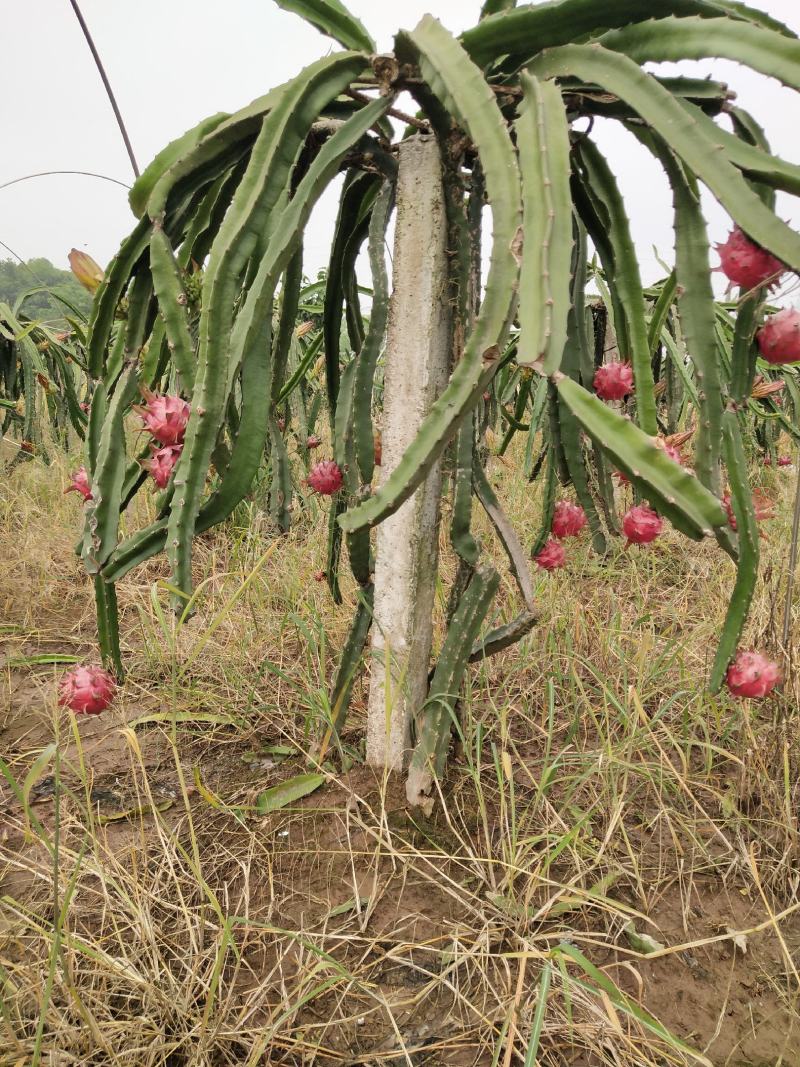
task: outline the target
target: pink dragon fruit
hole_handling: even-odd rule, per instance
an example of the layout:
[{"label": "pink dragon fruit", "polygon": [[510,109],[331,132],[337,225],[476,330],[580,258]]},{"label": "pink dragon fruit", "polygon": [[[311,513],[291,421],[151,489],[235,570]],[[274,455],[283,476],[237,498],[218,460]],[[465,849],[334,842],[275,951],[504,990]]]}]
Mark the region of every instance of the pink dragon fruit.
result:
[{"label": "pink dragon fruit", "polygon": [[595,392],[602,400],[621,400],[634,391],[634,382],[631,364],[617,361],[612,361],[599,368],[595,374],[593,382]]},{"label": "pink dragon fruit", "polygon": [[58,703],[69,708],[78,714],[97,715],[104,711],[112,702],[116,688],[115,680],[109,672],[98,666],[81,666],[65,674],[60,681]]},{"label": "pink dragon fruit", "polygon": [[663,519],[647,505],[639,505],[631,508],[624,516],[622,526],[627,539],[627,544],[646,544],[651,542],[659,536],[663,528]]},{"label": "pink dragon fruit", "polygon": [[306,443],[308,449],[311,450],[315,449],[320,446],[322,442],[320,437],[314,434],[308,436]]},{"label": "pink dragon fruit", "polygon": [[566,558],[566,552],[562,544],[558,541],[550,538],[540,552],[534,556],[534,560],[539,567],[548,571],[556,569],[564,566]]},{"label": "pink dragon fruit", "polygon": [[71,475],[71,481],[69,486],[64,492],[65,494],[74,491],[79,493],[85,501],[93,499],[88,476],[85,466],[81,466],[78,470]]},{"label": "pink dragon fruit", "polygon": [[785,265],[770,253],[750,240],[737,225],[731,232],[726,242],[716,246],[722,263],[716,270],[721,270],[731,282],[745,290],[750,290],[768,284],[769,288],[775,285],[786,269]]},{"label": "pink dragon fruit", "polygon": [[587,518],[583,508],[568,501],[560,501],[555,505],[551,530],[554,537],[560,539],[578,535],[587,523]]},{"label": "pink dragon fruit", "polygon": [[144,393],[146,405],[133,407],[142,418],[145,428],[164,446],[182,444],[190,412],[190,407],[187,401],[176,395],[158,395],[148,391]]},{"label": "pink dragon fruit", "polygon": [[149,460],[144,461],[142,466],[149,471],[157,487],[161,489],[166,488],[183,449],[182,443],[175,445],[169,445],[158,448],[151,444],[152,455]]},{"label": "pink dragon fruit", "polygon": [[777,460],[777,467],[787,467],[792,465],[793,461],[790,456],[780,456]]},{"label": "pink dragon fruit", "polygon": [[663,438],[656,438],[656,445],[671,459],[679,465],[683,464],[683,458],[680,451],[675,447],[666,442]]},{"label": "pink dragon fruit", "polygon": [[768,695],[781,681],[781,673],[778,665],[760,653],[749,651],[739,651],[727,670],[726,681],[728,688],[734,696],[759,699]]},{"label": "pink dragon fruit", "polygon": [[787,308],[769,317],[757,335],[757,341],[762,357],[771,365],[783,365],[800,361],[800,311],[793,308]]},{"label": "pink dragon fruit", "polygon": [[343,484],[343,476],[341,470],[335,461],[326,460],[317,464],[311,469],[307,478],[307,484],[313,491],[323,495],[332,495],[339,491]]}]

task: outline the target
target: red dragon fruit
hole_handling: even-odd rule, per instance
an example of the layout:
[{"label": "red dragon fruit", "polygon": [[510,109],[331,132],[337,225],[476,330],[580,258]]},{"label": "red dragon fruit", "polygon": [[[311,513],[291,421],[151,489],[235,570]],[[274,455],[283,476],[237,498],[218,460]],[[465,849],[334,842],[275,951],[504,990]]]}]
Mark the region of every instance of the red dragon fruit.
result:
[{"label": "red dragon fruit", "polygon": [[566,558],[566,552],[562,544],[558,541],[551,538],[547,542],[542,550],[534,556],[534,560],[540,568],[550,571],[564,566]]},{"label": "red dragon fruit", "polygon": [[150,472],[157,487],[161,489],[166,488],[183,449],[182,443],[175,445],[169,445],[158,448],[151,444],[152,456],[141,465]]},{"label": "red dragon fruit", "polygon": [[627,539],[627,544],[644,544],[649,543],[656,539],[662,531],[663,521],[661,517],[647,505],[639,505],[631,508],[624,516],[622,526]]},{"label": "red dragon fruit", "polygon": [[104,711],[112,702],[116,688],[115,680],[109,672],[98,666],[81,666],[65,674],[60,681],[58,703],[80,714],[97,715]]},{"label": "red dragon fruit", "polygon": [[320,446],[322,442],[320,437],[314,434],[308,436],[306,443],[308,449],[311,450],[315,449]]},{"label": "red dragon fruit", "polygon": [[602,400],[621,400],[634,391],[634,382],[631,364],[617,361],[612,361],[599,368],[595,374],[593,382],[595,392]]},{"label": "red dragon fruit", "polygon": [[85,466],[81,466],[78,470],[71,475],[71,481],[69,486],[64,492],[65,494],[73,491],[78,492],[83,498],[85,502],[93,499],[88,476]]},{"label": "red dragon fruit", "polygon": [[149,392],[144,393],[146,405],[134,407],[141,417],[145,427],[161,444],[166,446],[181,444],[183,441],[190,412],[190,407],[187,401],[176,395],[159,395]]},{"label": "red dragon fruit", "polygon": [[777,467],[788,467],[792,465],[793,461],[790,456],[780,456],[777,460]]},{"label": "red dragon fruit", "polygon": [[785,265],[770,253],[750,240],[738,226],[733,229],[725,243],[716,246],[721,259],[720,270],[725,274],[729,281],[745,290],[750,290],[765,285],[774,286],[786,269]]},{"label": "red dragon fruit", "polygon": [[728,688],[734,696],[759,699],[768,695],[781,681],[781,673],[777,664],[761,654],[751,651],[739,651],[727,670],[726,681]]},{"label": "red dragon fruit", "polygon": [[[768,520],[774,518],[774,504],[762,493],[756,490],[752,493],[753,504],[756,520],[759,522]],[[722,497],[722,502],[728,516],[728,520],[729,524],[734,531],[738,528],[733,509],[731,495],[727,493]]]},{"label": "red dragon fruit", "polygon": [[568,501],[560,501],[555,505],[551,530],[554,537],[561,539],[571,536],[577,536],[587,523],[587,518],[583,508]]},{"label": "red dragon fruit", "polygon": [[787,308],[769,317],[757,335],[757,341],[762,357],[771,365],[783,365],[800,361],[800,311],[793,308]]},{"label": "red dragon fruit", "polygon": [[317,464],[311,469],[307,478],[307,484],[313,491],[323,495],[332,495],[339,491],[343,484],[343,476],[341,470],[335,461],[326,460]]}]

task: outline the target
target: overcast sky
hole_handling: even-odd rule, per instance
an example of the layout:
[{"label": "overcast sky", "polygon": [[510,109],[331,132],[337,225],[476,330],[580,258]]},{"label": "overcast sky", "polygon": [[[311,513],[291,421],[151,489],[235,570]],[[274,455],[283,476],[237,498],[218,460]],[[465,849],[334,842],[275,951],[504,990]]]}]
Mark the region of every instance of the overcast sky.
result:
[{"label": "overcast sky", "polygon": [[[142,169],[160,148],[211,113],[238,109],[333,47],[331,41],[268,0],[81,0],[82,9],[102,56]],[[132,179],[129,161],[93,62],[68,0],[1,0],[5,44],[0,73],[0,184],[33,172],[68,169],[95,171],[129,183]],[[22,258],[45,256],[64,268],[71,246],[87,250],[104,266],[133,224],[124,188],[92,177],[43,177],[0,190],[0,239]],[[662,275],[652,247],[667,261],[672,260],[672,218],[668,188],[652,158],[613,122],[599,122],[595,132],[621,182],[647,282]],[[726,80],[738,90],[738,103],[751,110],[765,126],[775,153],[800,163],[800,97],[776,83],[730,63],[715,61],[682,67]],[[429,10],[455,33],[476,22],[480,0],[345,0],[386,51],[398,27],[411,28]],[[329,195],[313,218],[306,248],[306,274],[324,265],[336,198]],[[750,0],[759,6],[800,32],[800,0]],[[723,211],[710,200],[707,206],[713,240],[723,239],[730,225]],[[781,196],[779,214],[797,227],[800,223],[795,199]]]}]

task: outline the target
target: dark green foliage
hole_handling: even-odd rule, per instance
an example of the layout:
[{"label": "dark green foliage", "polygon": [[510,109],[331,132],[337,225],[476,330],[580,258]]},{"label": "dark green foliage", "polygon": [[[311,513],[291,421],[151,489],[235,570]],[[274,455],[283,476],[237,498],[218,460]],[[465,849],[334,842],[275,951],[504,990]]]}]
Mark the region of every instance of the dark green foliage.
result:
[{"label": "dark green foliage", "polygon": [[[759,365],[753,339],[764,311],[762,293],[721,307],[712,300],[708,240],[698,192],[705,184],[746,232],[794,269],[800,269],[800,238],[774,214],[774,189],[800,191],[799,168],[773,157],[754,118],[730,106],[730,92],[718,82],[656,77],[642,67],[644,60],[722,54],[800,86],[800,42],[747,5],[719,0],[666,0],[655,19],[648,0],[554,0],[536,5],[486,0],[479,24],[457,40],[431,16],[397,37],[395,57],[373,56],[373,40],[339,0],[278,0],[343,46],[232,116],[216,115],[167,147],[136,184],[130,200],[138,221],[110,267],[92,308],[87,363],[96,386],[86,459],[97,489],[84,540],[87,568],[97,574],[103,655],[116,662],[113,583],[139,563],[166,549],[179,612],[191,595],[193,540],[267,485],[276,535],[287,530],[297,510],[327,509],[328,549],[325,573],[334,600],[352,595],[339,573],[349,564],[359,603],[332,694],[332,729],[340,731],[371,623],[372,571],[369,530],[400,508],[441,459],[452,499],[449,535],[460,562],[448,609],[449,628],[422,714],[413,774],[420,789],[442,768],[466,664],[508,647],[534,625],[534,585],[523,550],[486,476],[488,429],[500,429],[500,452],[510,456],[514,434],[525,433],[525,475],[545,481],[535,553],[549,536],[559,483],[571,489],[586,511],[597,554],[619,542],[611,469],[626,473],[634,490],[690,539],[714,536],[738,565],[738,578],[712,682],[717,685],[743,627],[758,566],[741,436],[754,435],[771,450],[779,426],[799,435],[800,385],[787,370],[787,404],[750,394]],[[451,267],[445,294],[453,309],[452,368],[448,383],[398,464],[376,484],[373,449],[383,396],[382,353],[388,318],[389,279],[383,250],[394,203],[396,138],[387,119],[397,93],[414,95],[422,127],[437,139],[442,159]],[[645,290],[615,169],[578,121],[598,114],[626,124],[655,153],[674,192],[676,269],[662,284]],[[129,405],[141,385],[185,395],[192,409],[183,452],[154,522],[119,541],[120,515],[143,484],[122,432]],[[480,500],[508,557],[522,603],[513,618],[478,636],[500,583],[473,531],[473,493]],[[313,207],[340,173],[344,182],[327,271],[310,285],[302,277],[302,241]],[[617,410],[593,394],[593,375],[603,361],[607,317],[635,377],[635,396]],[[35,354],[13,326],[0,351],[4,388],[31,389]],[[333,457],[342,470],[344,486],[330,501],[311,501],[302,483],[309,464]],[[669,457],[655,439],[694,428],[694,475]],[[727,474],[741,531],[738,543],[719,498]],[[492,207],[491,248],[481,255],[483,203]],[[356,267],[366,241],[372,290],[361,288]],[[328,437],[314,453],[308,439],[325,415]],[[21,345],[20,375],[3,352]],[[732,117],[732,133],[714,121],[724,108]]]}]

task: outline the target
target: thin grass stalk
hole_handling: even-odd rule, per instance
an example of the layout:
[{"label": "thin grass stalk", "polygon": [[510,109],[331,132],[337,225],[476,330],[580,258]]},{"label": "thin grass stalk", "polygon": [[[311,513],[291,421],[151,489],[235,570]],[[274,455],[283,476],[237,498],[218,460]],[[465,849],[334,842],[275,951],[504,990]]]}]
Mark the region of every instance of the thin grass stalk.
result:
[{"label": "thin grass stalk", "polygon": [[792,532],[789,554],[786,597],[785,601],[782,638],[784,649],[788,653],[788,646],[791,624],[792,603],[795,575],[797,566],[798,550],[800,543],[800,463],[798,463],[798,472],[795,493]]}]

